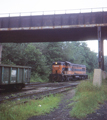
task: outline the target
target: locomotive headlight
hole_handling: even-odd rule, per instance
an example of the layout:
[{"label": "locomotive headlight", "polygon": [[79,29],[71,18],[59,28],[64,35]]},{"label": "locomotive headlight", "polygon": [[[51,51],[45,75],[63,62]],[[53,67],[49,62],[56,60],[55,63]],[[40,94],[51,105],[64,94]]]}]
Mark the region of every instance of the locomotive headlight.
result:
[{"label": "locomotive headlight", "polygon": [[57,62],[54,63],[57,64]]}]

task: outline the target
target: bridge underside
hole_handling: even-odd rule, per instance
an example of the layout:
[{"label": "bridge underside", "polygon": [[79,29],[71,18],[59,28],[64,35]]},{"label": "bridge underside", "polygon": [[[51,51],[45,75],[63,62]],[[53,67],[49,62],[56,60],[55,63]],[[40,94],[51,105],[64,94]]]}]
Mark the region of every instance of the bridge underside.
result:
[{"label": "bridge underside", "polygon": [[[98,27],[86,27],[82,28],[73,28],[57,29],[50,29],[34,30],[18,30],[4,31],[0,31],[0,40],[1,44],[3,42],[14,42],[18,43],[25,42],[50,42],[67,41],[79,41],[92,40],[96,40],[98,39],[97,28]],[[102,39],[107,39],[107,27],[101,27]]]}]

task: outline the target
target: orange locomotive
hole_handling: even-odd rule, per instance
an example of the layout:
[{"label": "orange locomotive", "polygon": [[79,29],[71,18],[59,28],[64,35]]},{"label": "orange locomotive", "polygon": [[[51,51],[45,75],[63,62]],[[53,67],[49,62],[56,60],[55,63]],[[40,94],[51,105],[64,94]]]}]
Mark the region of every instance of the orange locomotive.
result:
[{"label": "orange locomotive", "polygon": [[75,64],[71,63],[67,61],[63,62],[53,62],[52,67],[52,72],[49,77],[49,81],[52,82],[66,81],[78,79],[87,79],[88,77],[88,75],[86,73],[86,66],[85,65]]}]

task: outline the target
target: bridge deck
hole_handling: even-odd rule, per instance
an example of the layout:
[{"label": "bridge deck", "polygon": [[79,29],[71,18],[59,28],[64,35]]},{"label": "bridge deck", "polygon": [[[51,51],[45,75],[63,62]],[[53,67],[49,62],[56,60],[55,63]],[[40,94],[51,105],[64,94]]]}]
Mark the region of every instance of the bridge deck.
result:
[{"label": "bridge deck", "polygon": [[93,12],[89,13],[83,13],[67,14],[49,15],[30,16],[9,17],[1,17],[0,20],[0,42],[42,42],[61,41],[77,41],[82,40],[97,39],[97,27],[100,26],[101,26],[102,34],[102,38],[105,39],[107,38],[107,12]]}]

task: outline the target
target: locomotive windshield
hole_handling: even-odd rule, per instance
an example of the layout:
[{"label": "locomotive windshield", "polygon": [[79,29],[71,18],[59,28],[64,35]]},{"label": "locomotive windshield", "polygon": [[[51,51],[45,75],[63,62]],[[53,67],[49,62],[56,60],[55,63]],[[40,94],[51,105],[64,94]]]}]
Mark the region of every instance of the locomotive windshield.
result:
[{"label": "locomotive windshield", "polygon": [[63,62],[53,62],[52,66],[53,65],[65,65],[65,63]]}]

